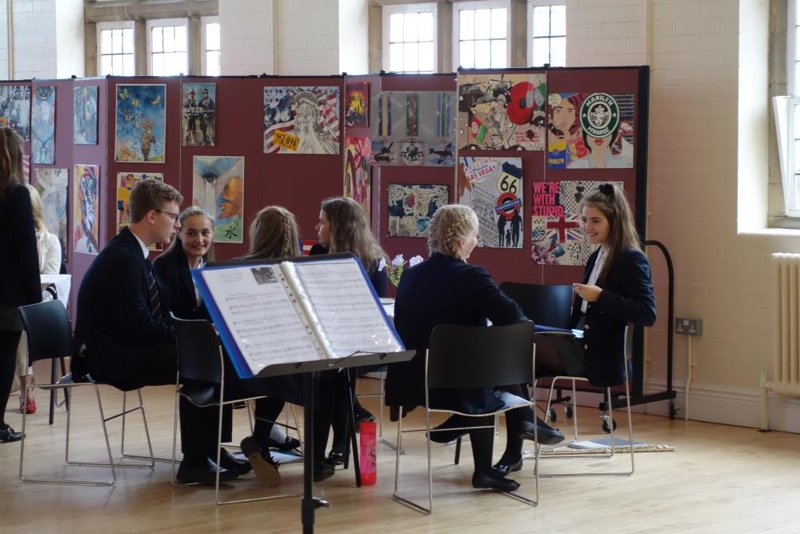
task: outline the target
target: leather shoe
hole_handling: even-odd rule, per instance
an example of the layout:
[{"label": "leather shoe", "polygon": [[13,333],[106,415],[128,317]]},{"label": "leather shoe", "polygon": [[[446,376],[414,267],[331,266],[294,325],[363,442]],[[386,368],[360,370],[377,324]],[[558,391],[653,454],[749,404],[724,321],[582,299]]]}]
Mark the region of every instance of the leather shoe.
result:
[{"label": "leather shoe", "polygon": [[334,475],[335,473],[335,465],[324,458],[322,461],[314,465],[313,479],[316,483],[324,480]]},{"label": "leather shoe", "polygon": [[464,423],[455,416],[451,416],[444,422],[438,426],[433,428],[431,432],[428,434],[428,438],[435,443],[444,444],[454,441],[468,433],[468,430],[449,430],[450,428],[459,426]]},{"label": "leather shoe", "polygon": [[503,475],[506,475],[511,472],[516,472],[521,470],[523,465],[523,459],[521,456],[518,461],[514,462],[510,462],[501,458],[501,460],[493,466],[494,470]]},{"label": "leather shoe", "polygon": [[281,477],[278,469],[278,465],[272,458],[268,450],[262,450],[256,439],[251,436],[242,440],[241,445],[241,449],[249,461],[257,477],[269,487],[273,488],[279,486],[281,482]]},{"label": "leather shoe", "polygon": [[177,474],[177,480],[183,484],[200,484],[211,485],[215,484],[216,478],[216,472],[219,468],[219,479],[221,483],[232,481],[238,477],[237,473],[224,468],[220,468],[211,460],[207,458],[199,459],[190,459],[184,458],[179,467]]},{"label": "leather shoe", "polygon": [[238,458],[225,449],[222,448],[220,458],[220,466],[225,469],[232,471],[240,475],[246,474],[252,470],[252,466],[248,460]]},{"label": "leather shoe", "polygon": [[472,487],[478,489],[494,489],[506,492],[512,492],[517,490],[520,486],[520,484],[513,480],[504,477],[499,473],[491,472],[487,473],[481,472],[474,472],[472,479]]},{"label": "leather shoe", "polygon": [[286,436],[285,440],[282,442],[280,442],[271,438],[268,439],[267,444],[269,448],[274,448],[280,451],[284,452],[299,448],[301,444],[299,440],[290,436]]},{"label": "leather shoe", "polygon": [[335,465],[344,465],[344,452],[337,450],[331,450],[329,454],[327,459],[330,464]]},{"label": "leather shoe", "polygon": [[541,445],[554,445],[562,442],[565,438],[563,434],[555,428],[551,427],[537,417],[537,421],[535,424],[538,428],[534,429],[534,424],[528,421],[523,421],[521,430],[519,436],[522,439],[537,441]]},{"label": "leather shoe", "polygon": [[9,425],[5,425],[0,431],[0,443],[13,442],[20,441],[23,437],[23,433],[14,431]]}]

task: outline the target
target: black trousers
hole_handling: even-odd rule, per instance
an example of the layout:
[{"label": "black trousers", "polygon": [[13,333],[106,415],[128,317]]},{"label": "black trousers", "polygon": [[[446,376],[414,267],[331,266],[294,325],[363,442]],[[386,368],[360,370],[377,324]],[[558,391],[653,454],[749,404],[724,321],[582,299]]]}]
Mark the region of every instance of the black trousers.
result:
[{"label": "black trousers", "polygon": [[21,333],[20,331],[12,330],[0,330],[0,422],[4,427],[5,423],[4,416],[13,383],[16,365],[16,353]]}]

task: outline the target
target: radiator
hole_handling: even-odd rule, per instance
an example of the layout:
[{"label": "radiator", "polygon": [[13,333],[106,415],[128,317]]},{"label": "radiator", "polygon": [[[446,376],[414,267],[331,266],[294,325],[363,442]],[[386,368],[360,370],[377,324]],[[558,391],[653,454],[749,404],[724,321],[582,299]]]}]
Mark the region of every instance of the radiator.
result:
[{"label": "radiator", "polygon": [[768,381],[766,371],[762,371],[761,384],[762,404],[761,429],[768,430],[768,391],[781,395],[795,397],[800,397],[800,254],[776,253],[772,256],[773,270],[773,312],[772,317],[774,336],[773,342],[774,352],[772,373],[774,380]]}]

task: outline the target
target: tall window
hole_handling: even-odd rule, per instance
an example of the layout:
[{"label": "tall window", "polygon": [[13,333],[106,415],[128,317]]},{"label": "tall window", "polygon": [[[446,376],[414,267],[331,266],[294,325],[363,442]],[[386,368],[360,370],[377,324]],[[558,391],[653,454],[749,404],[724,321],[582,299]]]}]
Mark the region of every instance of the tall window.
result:
[{"label": "tall window", "polygon": [[113,75],[130,76],[135,74],[134,33],[133,22],[125,22],[121,23],[97,23],[98,58],[98,76]]},{"label": "tall window", "polygon": [[188,73],[187,32],[187,19],[163,19],[161,20],[149,20],[147,24],[149,53],[148,60],[149,74],[156,76],[168,76]]},{"label": "tall window", "polygon": [[509,60],[508,33],[508,2],[467,2],[454,4],[454,20],[456,40],[454,64],[466,68],[504,68],[508,66]]},{"label": "tall window", "polygon": [[784,200],[784,206],[787,217],[800,217],[800,4],[800,0],[790,0],[788,4],[787,53],[787,75],[788,97],[775,97],[774,103]]},{"label": "tall window", "polygon": [[561,67],[566,66],[566,11],[565,0],[529,0],[528,6],[529,12],[529,25],[531,29],[529,47],[529,62],[531,66],[542,66],[546,64]]},{"label": "tall window", "polygon": [[205,75],[214,76],[220,76],[221,44],[220,26],[217,17],[201,17],[202,31],[202,48],[203,54],[201,62],[202,71]]},{"label": "tall window", "polygon": [[393,72],[418,73],[432,73],[436,71],[436,3],[388,6],[383,9],[383,48],[384,58],[383,65]]}]

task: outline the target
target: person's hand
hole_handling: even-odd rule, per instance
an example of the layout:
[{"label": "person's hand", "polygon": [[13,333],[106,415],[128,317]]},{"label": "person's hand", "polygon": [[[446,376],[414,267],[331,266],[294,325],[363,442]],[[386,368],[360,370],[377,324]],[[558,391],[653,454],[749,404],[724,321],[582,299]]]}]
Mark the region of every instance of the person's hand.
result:
[{"label": "person's hand", "polygon": [[575,283],[573,286],[573,291],[581,298],[585,301],[590,303],[595,302],[599,299],[600,295],[602,292],[602,288],[598,286],[594,285],[590,285]]}]

